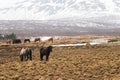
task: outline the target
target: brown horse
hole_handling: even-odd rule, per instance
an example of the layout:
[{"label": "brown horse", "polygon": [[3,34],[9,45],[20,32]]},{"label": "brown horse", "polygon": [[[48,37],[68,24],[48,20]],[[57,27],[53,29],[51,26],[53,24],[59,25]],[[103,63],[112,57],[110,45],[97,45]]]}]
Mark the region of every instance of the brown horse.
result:
[{"label": "brown horse", "polygon": [[53,43],[53,38],[52,37],[47,40],[50,41]]},{"label": "brown horse", "polygon": [[42,40],[39,38],[35,38],[34,42],[40,42]]},{"label": "brown horse", "polygon": [[10,44],[13,42],[11,40],[6,40],[8,41],[5,43]]}]

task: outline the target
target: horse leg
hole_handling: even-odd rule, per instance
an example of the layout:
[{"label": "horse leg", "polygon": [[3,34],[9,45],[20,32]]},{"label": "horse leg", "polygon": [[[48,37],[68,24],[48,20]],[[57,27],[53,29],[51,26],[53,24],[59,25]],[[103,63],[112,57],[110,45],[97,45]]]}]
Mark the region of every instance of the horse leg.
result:
[{"label": "horse leg", "polygon": [[29,55],[27,53],[26,58],[26,62],[29,58]]},{"label": "horse leg", "polygon": [[25,61],[27,61],[29,57],[28,54],[24,54]]},{"label": "horse leg", "polygon": [[49,57],[49,55],[46,55],[46,61],[48,61]]},{"label": "horse leg", "polygon": [[40,59],[42,62],[43,58],[43,54],[40,53]]},{"label": "horse leg", "polygon": [[20,55],[20,61],[23,61],[23,55]]},{"label": "horse leg", "polygon": [[32,60],[32,53],[30,53],[29,56],[30,60]]}]

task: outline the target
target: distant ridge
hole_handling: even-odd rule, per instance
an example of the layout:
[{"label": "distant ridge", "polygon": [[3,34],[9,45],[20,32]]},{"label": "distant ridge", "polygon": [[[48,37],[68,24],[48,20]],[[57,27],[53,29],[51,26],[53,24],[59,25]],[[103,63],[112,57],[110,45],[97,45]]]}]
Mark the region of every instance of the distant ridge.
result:
[{"label": "distant ridge", "polygon": [[[87,24],[87,22],[83,24],[83,22],[81,21],[55,21],[57,20],[49,21],[33,20],[0,20],[0,33],[3,34],[7,33],[11,33],[13,32],[19,36],[70,36],[87,35],[116,35],[116,36],[120,34],[120,29],[119,24],[113,25],[115,24],[109,24],[105,23],[107,24],[96,23],[91,21],[91,24],[89,21]],[[94,25],[95,24],[97,25]],[[101,25],[98,25],[99,24]],[[111,27],[112,26],[114,27]]]}]

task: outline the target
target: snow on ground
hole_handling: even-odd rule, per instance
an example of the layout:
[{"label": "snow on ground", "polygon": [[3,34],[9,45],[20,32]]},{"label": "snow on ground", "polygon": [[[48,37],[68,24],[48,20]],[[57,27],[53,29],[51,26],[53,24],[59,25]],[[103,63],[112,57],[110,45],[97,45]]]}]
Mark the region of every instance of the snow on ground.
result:
[{"label": "snow on ground", "polygon": [[50,38],[59,39],[63,37],[57,36],[52,37],[54,36],[40,36],[38,37],[30,37],[30,40],[33,41],[34,41],[35,38],[40,38],[42,42],[46,41]]},{"label": "snow on ground", "polygon": [[[108,43],[108,39],[94,39],[90,41],[90,45],[103,44],[107,44]],[[88,43],[78,43],[76,44],[64,44],[54,45],[51,46],[55,47],[62,47],[75,46],[84,46]]]}]

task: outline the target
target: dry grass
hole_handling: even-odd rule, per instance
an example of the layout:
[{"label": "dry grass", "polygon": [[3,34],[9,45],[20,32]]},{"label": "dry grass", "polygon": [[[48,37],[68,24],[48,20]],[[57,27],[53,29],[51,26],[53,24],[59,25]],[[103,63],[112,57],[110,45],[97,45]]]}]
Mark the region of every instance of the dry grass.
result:
[{"label": "dry grass", "polygon": [[[51,53],[50,58],[48,62],[39,60],[39,48],[34,48],[33,53],[33,59],[32,61],[28,61],[20,62],[19,57],[20,48],[18,47],[23,46],[39,47],[43,44],[41,43],[30,43],[32,44],[27,43],[25,44],[15,45],[5,46],[1,46],[0,53],[0,80],[119,80],[120,78],[120,46],[113,46],[115,45],[110,46],[106,46],[100,45],[101,46],[81,47],[57,47],[53,48],[53,52]],[[44,45],[49,45],[52,43],[47,43]]]}]

